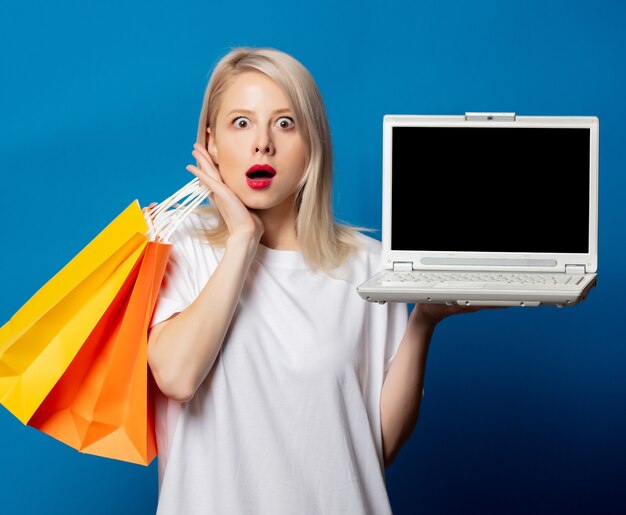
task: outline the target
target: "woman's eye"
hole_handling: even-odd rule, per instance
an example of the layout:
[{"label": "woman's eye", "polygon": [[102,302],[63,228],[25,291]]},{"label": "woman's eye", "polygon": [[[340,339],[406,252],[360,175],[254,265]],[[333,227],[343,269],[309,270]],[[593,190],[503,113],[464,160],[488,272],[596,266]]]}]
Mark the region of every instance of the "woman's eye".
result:
[{"label": "woman's eye", "polygon": [[245,117],[240,116],[240,117],[235,118],[232,123],[233,123],[233,125],[239,128],[245,128],[249,125],[249,120]]},{"label": "woman's eye", "polygon": [[295,126],[294,120],[288,117],[282,117],[277,120],[276,125],[283,129],[289,129]]}]

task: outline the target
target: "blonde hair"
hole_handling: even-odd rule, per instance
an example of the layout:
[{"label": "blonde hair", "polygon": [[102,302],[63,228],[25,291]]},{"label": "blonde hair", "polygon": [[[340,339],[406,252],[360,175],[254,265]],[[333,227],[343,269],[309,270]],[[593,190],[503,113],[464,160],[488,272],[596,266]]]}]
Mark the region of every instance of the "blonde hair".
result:
[{"label": "blonde hair", "polygon": [[[207,149],[207,128],[214,129],[222,96],[234,78],[244,72],[255,71],[263,73],[282,87],[288,99],[305,146],[306,158],[305,172],[297,190],[296,199],[297,220],[296,231],[301,252],[311,268],[329,272],[342,264],[358,245],[354,228],[336,222],[332,210],[332,187],[333,151],[326,111],[319,89],[309,71],[298,61],[286,53],[270,48],[250,48],[242,47],[233,49],[217,63],[205,91],[198,127],[197,142]],[[210,242],[223,245],[228,235],[228,229],[217,209],[211,205],[210,209],[218,221],[217,226],[206,233]]]}]

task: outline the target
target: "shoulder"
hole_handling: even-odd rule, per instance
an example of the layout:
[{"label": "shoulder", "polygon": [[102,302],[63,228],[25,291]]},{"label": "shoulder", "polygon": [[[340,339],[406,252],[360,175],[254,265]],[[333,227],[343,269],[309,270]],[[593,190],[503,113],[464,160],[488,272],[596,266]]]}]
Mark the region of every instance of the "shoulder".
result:
[{"label": "shoulder", "polygon": [[359,244],[359,251],[369,253],[375,253],[380,256],[382,249],[382,243],[378,240],[372,237],[367,235],[360,232],[355,232],[356,239]]},{"label": "shoulder", "polygon": [[194,210],[185,217],[172,235],[171,239],[173,243],[191,239],[202,239],[206,240],[206,238],[202,238],[203,232],[210,230],[216,227],[217,223],[217,219],[214,214],[208,210],[201,208]]},{"label": "shoulder", "polygon": [[377,266],[380,262],[382,251],[382,243],[378,240],[365,234],[359,232],[355,232],[355,236],[357,244],[357,253],[358,259],[367,261],[368,262],[374,261]]},{"label": "shoulder", "polygon": [[172,245],[172,255],[178,258],[194,264],[200,261],[204,261],[208,259],[216,264],[222,252],[210,244],[207,232],[212,229],[218,224],[215,215],[205,209],[200,208],[193,211],[182,221],[170,238],[170,242]]},{"label": "shoulder", "polygon": [[349,257],[344,265],[343,270],[350,270],[349,274],[354,282],[362,282],[379,269],[381,265],[382,245],[380,241],[372,237],[356,231],[354,233],[356,244],[356,249]]}]

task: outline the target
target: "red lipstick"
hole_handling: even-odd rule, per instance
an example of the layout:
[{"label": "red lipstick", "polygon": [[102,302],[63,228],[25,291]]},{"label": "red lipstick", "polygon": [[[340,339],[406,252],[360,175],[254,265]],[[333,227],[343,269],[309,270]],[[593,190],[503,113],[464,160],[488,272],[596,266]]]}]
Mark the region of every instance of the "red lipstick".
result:
[{"label": "red lipstick", "polygon": [[256,164],[250,167],[246,173],[247,179],[247,184],[253,189],[266,189],[271,185],[273,178],[276,174],[276,172],[269,164]]}]

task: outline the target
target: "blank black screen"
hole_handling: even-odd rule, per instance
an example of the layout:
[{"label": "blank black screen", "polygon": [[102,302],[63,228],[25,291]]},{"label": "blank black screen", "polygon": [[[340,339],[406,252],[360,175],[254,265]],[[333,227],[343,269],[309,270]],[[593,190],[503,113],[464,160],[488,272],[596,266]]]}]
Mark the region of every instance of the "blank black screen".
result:
[{"label": "blank black screen", "polygon": [[394,127],[392,135],[392,250],[427,250],[448,251],[588,253],[590,128],[488,128]]}]

